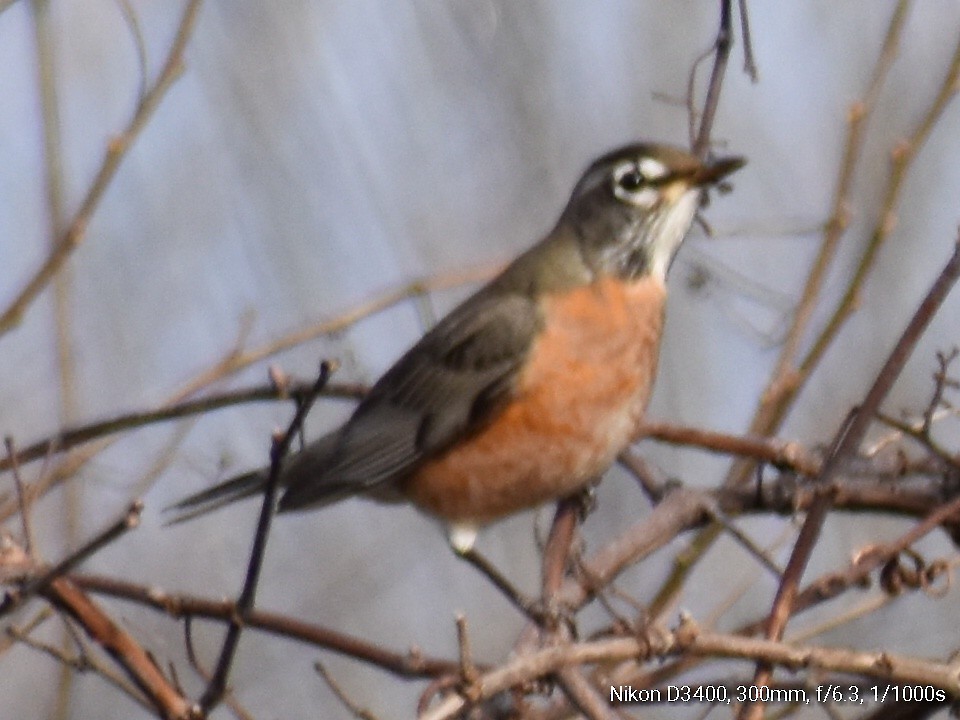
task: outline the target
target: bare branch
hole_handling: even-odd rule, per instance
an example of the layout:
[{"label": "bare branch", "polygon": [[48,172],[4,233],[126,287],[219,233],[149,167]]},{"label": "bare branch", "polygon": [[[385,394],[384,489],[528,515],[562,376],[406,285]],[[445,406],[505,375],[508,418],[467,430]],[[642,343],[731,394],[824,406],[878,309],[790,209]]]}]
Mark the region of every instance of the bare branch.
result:
[{"label": "bare branch", "polygon": [[[771,610],[766,630],[767,639],[780,639],[793,608],[801,578],[818,539],[827,514],[832,506],[832,495],[829,484],[856,452],[879,408],[926,328],[933,318],[960,275],[960,237],[959,235],[953,253],[905,329],[860,406],[839,432],[818,478],[818,483],[825,490],[818,495],[808,513],[785,571]],[[772,670],[770,666],[759,665],[754,678],[755,685],[760,688],[769,684]],[[756,703],[745,707],[744,720],[761,717],[762,704]]]},{"label": "bare branch", "polygon": [[103,162],[80,207],[44,263],[0,316],[0,335],[5,334],[20,322],[25,312],[52,280],[83,240],[91,219],[129,149],[148,122],[168,90],[183,71],[183,55],[192,33],[202,0],[189,0],[182,16],[175,39],[169,51],[161,72],[148,92],[143,96],[126,128],[109,142]]},{"label": "bare branch", "polygon": [[315,400],[328,381],[334,366],[329,361],[323,361],[313,391],[299,405],[296,413],[285,433],[275,437],[271,448],[269,477],[266,487],[244,584],[237,602],[237,613],[231,620],[214,673],[198,704],[207,714],[222,699],[226,686],[226,682],[244,624],[255,603],[256,592],[276,501],[282,464],[300,430]]}]

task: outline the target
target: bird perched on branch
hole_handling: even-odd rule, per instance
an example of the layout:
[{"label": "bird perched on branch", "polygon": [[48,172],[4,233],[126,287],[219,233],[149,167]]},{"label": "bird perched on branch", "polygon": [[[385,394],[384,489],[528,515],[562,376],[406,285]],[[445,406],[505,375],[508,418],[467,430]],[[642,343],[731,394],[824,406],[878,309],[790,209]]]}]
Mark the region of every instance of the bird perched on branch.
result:
[{"label": "bird perched on branch", "polygon": [[[384,374],[342,427],[310,444],[283,462],[278,482],[283,489],[279,511],[316,508],[356,495],[384,501],[408,501],[448,524],[451,545],[461,553],[471,550],[479,527],[514,512],[575,493],[605,471],[634,437],[650,396],[657,365],[663,323],[667,272],[701,204],[704,190],[745,164],[737,157],[704,161],[675,147],[635,143],[606,154],[591,164],[578,182],[554,229],[499,275],[447,315]],[[173,508],[190,517],[261,491],[267,480],[266,468],[237,477],[180,501]]]}]

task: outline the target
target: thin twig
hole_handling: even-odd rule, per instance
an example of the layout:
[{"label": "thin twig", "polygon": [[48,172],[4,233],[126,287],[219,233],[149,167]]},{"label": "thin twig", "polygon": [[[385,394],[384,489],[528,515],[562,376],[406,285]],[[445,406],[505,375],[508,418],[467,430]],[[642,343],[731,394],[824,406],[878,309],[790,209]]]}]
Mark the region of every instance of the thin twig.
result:
[{"label": "thin twig", "polygon": [[[40,642],[30,637],[30,629],[11,626],[6,630],[9,637],[57,660],[71,675],[75,672],[86,672],[93,671],[111,685],[148,711],[152,711],[156,708],[137,686],[93,654],[89,650],[84,644],[68,618],[63,618],[68,637],[72,639],[79,649],[79,655],[71,656],[63,649],[50,644]],[[52,608],[46,607],[47,611],[53,613]]]},{"label": "thin twig", "polygon": [[11,460],[11,467],[15,488],[24,541],[24,549],[27,554],[33,557],[36,546],[34,542],[30,516],[30,506],[25,497],[23,480],[21,476],[13,439],[9,434],[5,439],[5,445],[8,456]]},{"label": "thin twig", "polygon": [[[250,628],[307,644],[367,663],[403,678],[419,679],[458,674],[459,670],[458,662],[411,652],[406,653],[391,651],[359,638],[283,615],[253,608],[246,616],[245,625]],[[230,600],[202,598],[193,596],[168,593],[157,587],[138,584],[121,579],[85,574],[76,574],[69,577],[77,586],[90,592],[107,595],[146,606],[174,618],[202,618],[229,623],[238,613],[236,603]]]},{"label": "thin twig", "polygon": [[[786,568],[771,610],[766,631],[768,639],[775,640],[781,638],[793,608],[801,578],[813,551],[832,503],[829,484],[856,452],[881,404],[899,375],[917,343],[960,275],[960,234],[958,236],[953,253],[903,332],[864,399],[848,423],[844,423],[818,477],[818,482],[826,491],[818,494],[809,510]],[[770,683],[772,667],[760,665],[753,680],[756,686],[762,687]],[[762,713],[762,703],[747,705],[741,715],[746,720],[758,719]]]},{"label": "thin twig", "polygon": [[[65,226],[65,186],[59,86],[57,73],[58,49],[51,20],[50,0],[34,0],[31,4],[36,53],[37,77],[42,119],[44,168],[48,221],[48,248],[55,253],[57,240],[62,236]],[[60,417],[62,421],[69,421],[76,417],[79,407],[71,316],[73,283],[69,266],[64,266],[53,279],[53,314],[59,390]],[[75,545],[79,537],[79,485],[73,484],[67,488],[62,505],[64,518],[63,534],[68,546]],[[67,665],[60,665],[51,720],[63,720],[68,717],[74,673]],[[69,638],[65,633],[62,640],[65,651],[69,644]],[[22,493],[22,486],[18,484],[18,492]]]},{"label": "thin twig", "polygon": [[138,102],[142,103],[148,91],[148,68],[146,44],[140,23],[136,13],[129,0],[117,0],[117,4],[124,21],[127,25],[136,51],[139,71],[138,92]]},{"label": "thin twig", "polygon": [[759,75],[753,51],[749,19],[746,0],[739,0],[738,7],[741,23],[741,35],[743,44],[744,62],[744,70],[754,84],[759,81]]},{"label": "thin twig", "polygon": [[800,443],[777,438],[754,435],[734,435],[667,423],[644,422],[638,434],[638,438],[649,438],[670,444],[693,447],[714,452],[733,455],[761,463],[767,463],[781,469],[790,469],[808,476],[816,476],[820,469],[821,463],[819,458]]},{"label": "thin twig", "polygon": [[133,502],[123,516],[79,548],[45,571],[29,579],[15,593],[10,593],[0,605],[0,617],[10,612],[54,580],[70,571],[98,551],[138,525],[143,506],[142,502],[138,500]]},{"label": "thin twig", "polygon": [[[36,442],[19,450],[15,458],[9,452],[6,458],[0,458],[0,471],[10,468],[15,459],[19,465],[39,459],[52,450],[60,452],[101,437],[131,430],[149,425],[207,413],[241,404],[292,399],[299,401],[311,391],[314,382],[294,382],[281,389],[271,383],[214,394],[150,410],[125,413],[103,420],[64,430],[50,437]],[[368,389],[366,385],[359,383],[331,383],[322,391],[321,396],[339,399],[362,399]]]},{"label": "thin twig", "polygon": [[543,553],[542,570],[542,600],[547,608],[556,603],[559,590],[566,576],[578,523],[578,517],[583,510],[584,500],[578,495],[560,500],[557,505],[553,522]]},{"label": "thin twig", "polygon": [[[437,291],[487,279],[500,269],[501,264],[474,268],[459,272],[435,274],[387,291],[340,314],[286,334],[278,339],[248,350],[232,349],[214,364],[201,372],[167,398],[160,407],[181,403],[201,390],[256,363],[315,338],[340,332],[362,320],[422,293]],[[33,501],[67,478],[71,477],[87,462],[112,444],[116,439],[101,439],[89,447],[77,449],[37,483],[25,487],[28,500]],[[16,510],[16,504],[8,502],[0,505],[0,521],[10,517]],[[9,468],[8,460],[0,459],[0,470]],[[40,454],[51,451],[46,445]]]},{"label": "thin twig", "polygon": [[332,373],[333,367],[329,361],[323,361],[313,391],[299,403],[297,412],[286,431],[274,439],[271,449],[270,470],[244,584],[237,602],[237,613],[230,623],[215,671],[199,702],[200,707],[207,713],[221,700],[226,687],[226,682],[246,617],[253,608],[267,540],[275,507],[282,464],[310,409]]},{"label": "thin twig", "polygon": [[731,0],[721,0],[721,11],[719,27],[715,43],[715,58],[702,113],[698,134],[693,146],[693,153],[701,158],[705,158],[710,148],[710,135],[715,116],[719,105],[720,94],[731,47],[733,41],[731,27]]},{"label": "thin twig", "polygon": [[960,42],[958,42],[946,74],[936,96],[925,114],[909,137],[898,143],[891,153],[891,172],[883,199],[881,216],[871,233],[855,272],[831,317],[800,364],[799,372],[802,379],[808,378],[828,349],[846,321],[856,309],[862,288],[875,263],[879,251],[896,226],[896,211],[904,185],[914,160],[942,116],[947,106],[960,89]]},{"label": "thin twig", "polygon": [[[37,628],[55,615],[54,610],[48,606],[44,606],[31,618],[25,623],[19,627],[19,631],[23,634],[28,635]],[[9,630],[16,629],[16,625],[9,625],[7,633],[0,633],[0,656],[7,652],[15,643],[16,639],[10,635]]]},{"label": "thin twig", "polygon": [[[850,222],[850,198],[870,118],[886,79],[899,51],[901,37],[910,5],[906,0],[901,0],[893,13],[872,75],[862,99],[855,102],[849,108],[847,119],[847,133],[830,216],[824,228],[823,237],[818,253],[809,272],[791,324],[770,378],[764,390],[750,427],[750,432],[761,436],[776,432],[802,381],[796,366],[800,345],[813,318],[824,282],[835,257],[840,242]],[[736,463],[726,481],[730,485],[742,484],[750,476],[751,463]]]},{"label": "thin twig", "polygon": [[82,242],[91,219],[129,149],[150,119],[166,93],[183,71],[183,55],[193,30],[202,0],[188,0],[162,70],[148,92],[142,98],[126,128],[109,141],[104,159],[79,209],[42,265],[0,316],[0,335],[5,334],[18,324],[26,311],[52,280]]},{"label": "thin twig", "polygon": [[660,470],[656,468],[641,455],[629,448],[618,456],[618,463],[630,472],[637,481],[645,495],[652,504],[660,503],[666,491],[669,480]]},{"label": "thin twig", "polygon": [[[209,683],[213,674],[207,670],[200,661],[193,642],[191,617],[186,617],[184,624],[184,638],[188,662],[200,678]],[[227,688],[221,701],[231,710],[238,720],[254,720],[252,716],[239,702],[233,693]]]},{"label": "thin twig", "polygon": [[949,367],[960,354],[960,348],[954,346],[948,354],[938,351],[936,355],[939,368],[934,374],[934,389],[927,408],[923,414],[923,422],[920,429],[921,435],[929,438],[932,427],[934,416],[942,403],[944,393],[947,387],[958,388],[958,381],[949,378]]},{"label": "thin twig", "polygon": [[[862,100],[851,105],[847,120],[847,134],[830,218],[825,226],[823,239],[817,256],[809,273],[790,328],[772,374],[762,395],[748,432],[752,435],[763,436],[775,433],[795,398],[802,379],[796,365],[800,345],[817,305],[822,287],[836,253],[837,248],[850,220],[850,195],[865,136],[866,122],[870,117],[889,70],[897,54],[909,2],[901,0],[893,14],[867,90]],[[651,607],[654,613],[671,603],[671,599],[679,592],[696,563],[719,536],[722,529],[715,525],[702,531],[691,541],[692,551],[683,563],[675,567],[657,593]],[[723,484],[730,486],[740,486],[750,479],[756,463],[741,460],[733,462]]]},{"label": "thin twig", "polygon": [[503,595],[512,605],[534,622],[539,624],[542,617],[536,602],[532,600],[516,588],[514,584],[485,556],[474,547],[457,552],[457,556],[470,564],[489,580]]},{"label": "thin twig", "polygon": [[960,468],[960,454],[953,454],[935,441],[929,431],[924,431],[923,427],[927,420],[926,417],[918,423],[903,421],[881,412],[877,412],[877,420],[896,430],[899,435],[908,437],[923,445],[934,455],[948,465]]},{"label": "thin twig", "polygon": [[467,624],[466,616],[459,612],[455,617],[459,653],[460,673],[462,681],[468,685],[476,680],[479,674],[476,666],[473,661],[471,644]]},{"label": "thin twig", "polygon": [[589,720],[618,720],[618,716],[611,708],[606,700],[577,667],[567,667],[558,671],[555,675],[561,688],[571,704]]},{"label": "thin twig", "polygon": [[314,668],[317,673],[324,681],[331,691],[354,718],[358,720],[379,720],[370,710],[359,705],[350,698],[335,680],[326,668],[320,661],[314,662]]},{"label": "thin twig", "polygon": [[708,507],[707,511],[713,521],[721,525],[733,539],[738,544],[763,567],[778,580],[781,579],[783,571],[765,551],[753,541],[751,537],[737,527],[735,521],[729,517],[717,507]]}]

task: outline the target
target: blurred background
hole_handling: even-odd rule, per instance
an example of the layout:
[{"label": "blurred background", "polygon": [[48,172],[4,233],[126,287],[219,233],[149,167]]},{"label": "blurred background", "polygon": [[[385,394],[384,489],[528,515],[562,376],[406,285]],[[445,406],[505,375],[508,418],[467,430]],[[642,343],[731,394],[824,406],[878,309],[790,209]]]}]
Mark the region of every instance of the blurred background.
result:
[{"label": "blurred background", "polygon": [[[184,56],[184,69],[129,150],[64,271],[0,340],[0,431],[22,446],[69,426],[159,405],[236,348],[258,347],[419,278],[447,277],[506,261],[550,229],[582,169],[598,154],[638,138],[689,145],[685,93],[692,64],[715,40],[719,4],[702,0],[418,0],[402,3],[367,0],[205,0]],[[817,0],[749,5],[759,82],[745,76],[739,30],[713,133],[717,153],[744,154],[750,162],[704,212],[714,237],[696,228],[672,270],[668,323],[651,418],[736,433],[745,431],[814,255],[836,188],[850,104],[865,93],[895,3]],[[78,210],[113,138],[125,127],[168,54],[184,4],[151,0],[0,2],[0,307],[4,310],[49,255],[55,236]],[[456,653],[455,612],[467,614],[478,660],[503,660],[524,621],[485,580],[452,556],[439,529],[412,510],[351,501],[318,513],[281,518],[270,539],[258,604],[401,650],[414,646],[449,657]],[[54,560],[115,518],[135,496],[147,503],[141,527],[90,560],[85,567],[180,593],[233,596],[242,580],[257,513],[252,502],[185,525],[164,528],[161,508],[185,494],[266,461],[271,431],[292,417],[289,404],[262,402],[130,433],[86,461],[78,476],[34,505],[34,528],[44,557]],[[826,442],[863,393],[951,249],[960,219],[960,107],[950,106],[906,177],[896,225],[850,323],[813,378],[781,434],[808,443]],[[960,35],[960,5],[950,0],[925,0],[909,13],[901,47],[871,119],[850,210],[851,226],[825,290],[828,308],[842,290],[881,207],[892,148],[919,123],[939,88]],[[255,717],[349,717],[310,666],[320,656],[346,692],[383,718],[409,716],[422,687],[288,641],[247,633],[230,680]],[[310,378],[322,357],[342,361],[337,380],[371,382],[436,318],[476,286],[450,283],[423,301],[406,303],[271,358],[293,376]],[[0,656],[0,692],[6,717],[131,718],[143,712],[94,676],[77,677],[57,715],[58,664],[19,644]],[[817,642],[945,656],[958,645],[942,628],[958,611],[955,595],[939,601],[916,597],[913,625],[890,623],[885,609],[818,636]],[[727,629],[767,608],[775,585],[729,543],[720,543],[681,599],[682,606],[707,619],[732,591],[731,579],[752,589],[714,621]],[[885,406],[892,413],[922,410],[931,392],[934,351],[960,343],[960,294],[955,293],[918,348]],[[538,589],[539,565],[532,512],[498,524],[482,534],[479,548],[525,591]],[[634,482],[615,470],[603,485],[584,532],[589,550],[649,511]],[[133,605],[110,604],[164,666],[173,661],[191,693],[203,687],[186,662],[179,624]],[[839,517],[830,523],[810,573],[836,566],[867,541],[897,534],[897,522]],[[645,441],[638,449],[670,477],[705,487],[721,482],[727,460]],[[680,540],[624,577],[625,589],[646,601],[666,576]],[[352,404],[321,399],[307,423],[315,437],[344,419]],[[214,663],[222,628],[198,623],[193,635],[201,659]],[[221,389],[265,382],[266,361],[205,389]],[[788,521],[753,519],[742,524],[763,543],[772,542]],[[50,206],[50,149],[58,149],[58,199]],[[36,462],[22,469],[29,482],[41,473]],[[46,640],[60,642],[56,623],[49,623]],[[700,102],[709,62],[697,76]]]}]

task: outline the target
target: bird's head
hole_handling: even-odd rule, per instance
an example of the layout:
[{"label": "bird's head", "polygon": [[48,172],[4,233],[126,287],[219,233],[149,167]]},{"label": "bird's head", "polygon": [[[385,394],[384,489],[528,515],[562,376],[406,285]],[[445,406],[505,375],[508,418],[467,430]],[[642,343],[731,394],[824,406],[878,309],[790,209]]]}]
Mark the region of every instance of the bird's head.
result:
[{"label": "bird's head", "polygon": [[576,235],[584,259],[594,272],[629,279],[650,275],[663,279],[701,204],[705,187],[715,184],[745,164],[741,157],[727,157],[704,161],[678,148],[656,144],[633,144],[605,154],[590,165],[576,186],[561,219]]}]

